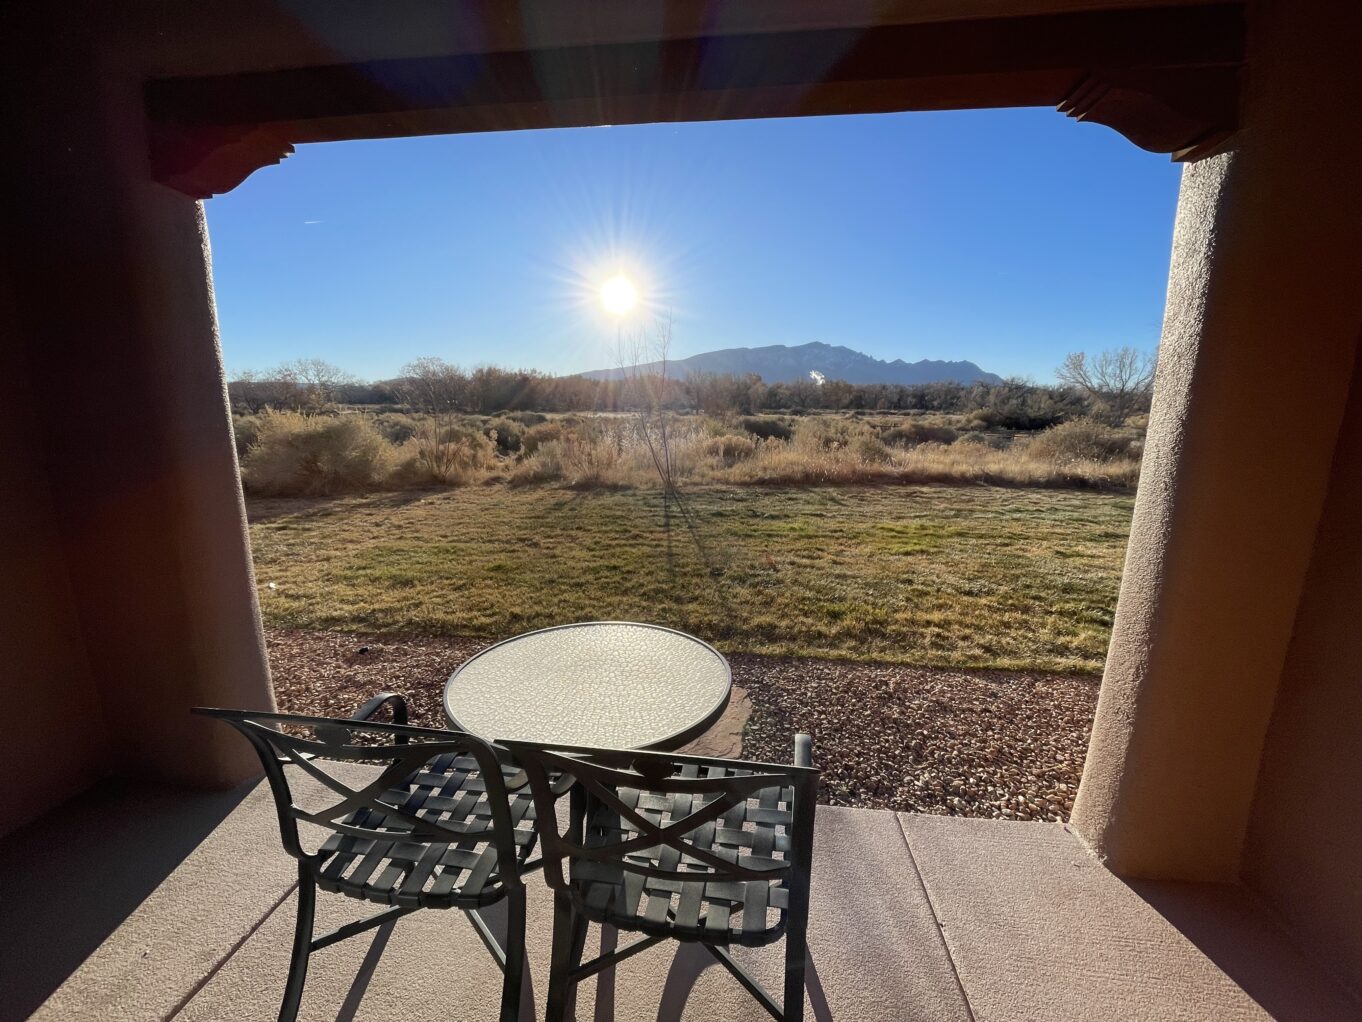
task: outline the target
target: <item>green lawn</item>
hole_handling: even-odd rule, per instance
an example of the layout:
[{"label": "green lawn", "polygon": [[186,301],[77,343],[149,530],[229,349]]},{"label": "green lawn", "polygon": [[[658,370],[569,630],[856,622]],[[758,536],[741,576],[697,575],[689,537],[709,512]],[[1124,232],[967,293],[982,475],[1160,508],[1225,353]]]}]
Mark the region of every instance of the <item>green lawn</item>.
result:
[{"label": "green lawn", "polygon": [[632,491],[577,493],[555,489],[490,487],[328,500],[252,500],[251,535],[266,626],[499,637],[577,619],[635,619],[665,624],[698,634],[727,651],[838,657],[940,666],[1099,670],[1104,657],[1131,515],[1132,497],[1079,491],[932,487],[697,490],[686,497],[690,525],[674,513],[668,529],[658,492]]}]

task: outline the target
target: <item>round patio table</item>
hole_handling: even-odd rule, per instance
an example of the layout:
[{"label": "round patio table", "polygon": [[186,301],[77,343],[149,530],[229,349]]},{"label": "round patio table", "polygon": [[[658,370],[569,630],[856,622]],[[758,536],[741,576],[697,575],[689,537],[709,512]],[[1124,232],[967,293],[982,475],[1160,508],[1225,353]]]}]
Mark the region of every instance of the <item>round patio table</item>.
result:
[{"label": "round patio table", "polygon": [[586,622],[552,627],[515,636],[481,651],[457,669],[446,684],[443,707],[451,726],[490,740],[518,740],[557,745],[672,751],[701,734],[719,718],[731,697],[731,671],[725,658],[705,642],[682,632],[654,625],[626,622]]}]

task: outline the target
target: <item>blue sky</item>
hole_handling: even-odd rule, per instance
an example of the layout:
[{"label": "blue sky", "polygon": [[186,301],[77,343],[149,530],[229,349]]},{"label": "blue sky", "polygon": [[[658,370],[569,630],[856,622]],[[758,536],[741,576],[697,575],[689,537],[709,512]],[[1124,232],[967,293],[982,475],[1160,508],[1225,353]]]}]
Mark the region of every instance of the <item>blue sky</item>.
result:
[{"label": "blue sky", "polygon": [[[465,366],[492,364],[569,373],[615,364],[619,329],[630,335],[661,316],[671,316],[674,356],[733,346],[825,341],[888,359],[969,359],[994,372],[1048,381],[1066,352],[1130,345],[1153,349],[1160,329],[1180,169],[1165,156],[1144,153],[1107,128],[1076,123],[1050,110],[1027,109],[566,129],[312,145],[207,203],[223,348],[229,372],[265,368],[299,357],[320,357],[364,378],[389,378],[414,357],[435,355]],[[621,327],[600,307],[599,285],[621,271],[636,281],[642,301]]]}]

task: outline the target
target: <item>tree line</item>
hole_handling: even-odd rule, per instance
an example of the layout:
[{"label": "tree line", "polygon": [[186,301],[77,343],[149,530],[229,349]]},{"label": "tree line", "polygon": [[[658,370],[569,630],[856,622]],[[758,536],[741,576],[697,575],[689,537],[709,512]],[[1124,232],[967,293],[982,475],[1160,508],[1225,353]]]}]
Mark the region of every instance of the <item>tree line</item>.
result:
[{"label": "tree line", "polygon": [[244,372],[227,384],[234,411],[254,414],[269,409],[315,412],[337,405],[393,406],[435,414],[495,414],[501,412],[620,412],[661,407],[719,415],[826,410],[853,411],[918,411],[968,415],[984,426],[1023,430],[1040,429],[1084,415],[1115,423],[1148,410],[1153,381],[1153,357],[1131,347],[1096,354],[1074,353],[1057,369],[1058,385],[1041,385],[1015,378],[998,383],[854,384],[839,380],[766,383],[754,375],[696,374],[682,378],[644,377],[626,373],[622,380],[601,380],[487,366],[467,370],[436,357],[421,358],[406,364],[397,378],[365,382],[320,359],[301,359],[264,372]]}]

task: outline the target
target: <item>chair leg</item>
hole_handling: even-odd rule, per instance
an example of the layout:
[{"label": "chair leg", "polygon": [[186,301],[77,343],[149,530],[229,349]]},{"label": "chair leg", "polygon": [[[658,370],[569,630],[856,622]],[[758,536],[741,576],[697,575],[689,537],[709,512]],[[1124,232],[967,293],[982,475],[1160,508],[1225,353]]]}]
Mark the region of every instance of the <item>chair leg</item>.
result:
[{"label": "chair leg", "polygon": [[805,932],[799,928],[792,928],[787,931],[785,942],[785,970],[783,1004],[783,1014],[784,1022],[802,1022],[804,1007],[804,992],[807,961],[807,940]]},{"label": "chair leg", "polygon": [[504,970],[503,989],[500,1022],[519,1022],[526,952],[525,941],[526,917],[526,892],[523,885],[516,884],[510,887],[507,896],[507,917],[505,943],[506,960]]},{"label": "chair leg", "polygon": [[[572,947],[569,965],[569,970],[576,970],[582,963],[590,924],[588,919],[583,915],[574,912],[574,920],[572,934]],[[569,1017],[575,1017],[575,1012],[577,993],[580,985],[574,981],[569,988],[567,1001]]]},{"label": "chair leg", "polygon": [[295,934],[289,971],[283,1000],[278,1017],[278,1022],[295,1022],[299,1010],[308,967],[314,923],[316,892],[315,882],[311,868],[305,863],[299,862],[298,895]]},{"label": "chair leg", "polygon": [[545,1018],[546,1022],[567,1022],[572,1000],[571,996],[573,984],[570,974],[574,966],[574,952],[578,927],[577,914],[568,896],[559,892],[555,892],[551,962]]}]

